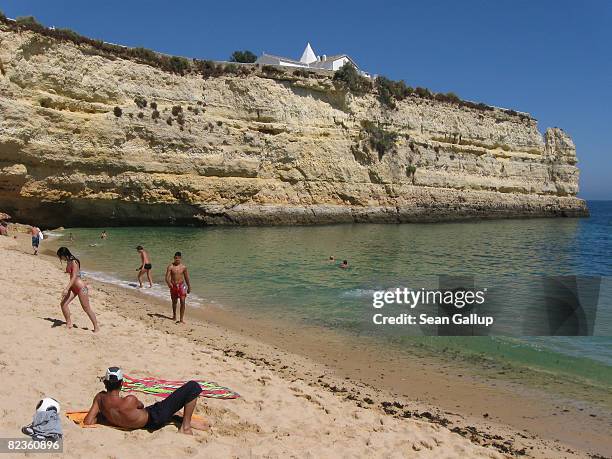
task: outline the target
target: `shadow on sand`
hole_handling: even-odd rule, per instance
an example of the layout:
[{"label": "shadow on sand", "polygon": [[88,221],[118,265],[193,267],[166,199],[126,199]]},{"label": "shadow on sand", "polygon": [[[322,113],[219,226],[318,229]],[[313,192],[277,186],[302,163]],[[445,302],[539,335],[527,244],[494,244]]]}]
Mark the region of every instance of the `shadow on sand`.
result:
[{"label": "shadow on sand", "polygon": [[153,317],[165,319],[169,320],[173,320],[174,319],[170,316],[158,313],[148,313],[148,316]]},{"label": "shadow on sand", "polygon": [[[46,317],[40,319],[48,321],[52,323],[51,328],[54,328],[67,325],[66,324],[66,322],[56,318]],[[79,327],[73,324],[73,328],[79,328]]]}]

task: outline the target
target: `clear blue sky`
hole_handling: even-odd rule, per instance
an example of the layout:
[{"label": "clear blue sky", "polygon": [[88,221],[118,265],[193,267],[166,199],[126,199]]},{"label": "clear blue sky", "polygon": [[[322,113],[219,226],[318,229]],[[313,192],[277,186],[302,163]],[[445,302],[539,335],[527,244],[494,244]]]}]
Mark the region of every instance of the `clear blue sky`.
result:
[{"label": "clear blue sky", "polygon": [[581,196],[587,199],[612,199],[612,0],[547,0],[331,1],[231,1],[157,1],[108,0],[96,2],[69,0],[0,0],[0,9],[8,16],[35,15],[43,24],[70,28],[84,35],[130,46],[142,46],[168,53],[192,57],[225,60],[235,49],[249,49],[258,54],[262,52],[298,57],[309,40],[318,54],[348,53],[366,70],[437,91],[453,91],[463,98],[529,112],[539,120],[540,130],[553,126],[562,127],[572,136],[577,146],[581,178]]}]

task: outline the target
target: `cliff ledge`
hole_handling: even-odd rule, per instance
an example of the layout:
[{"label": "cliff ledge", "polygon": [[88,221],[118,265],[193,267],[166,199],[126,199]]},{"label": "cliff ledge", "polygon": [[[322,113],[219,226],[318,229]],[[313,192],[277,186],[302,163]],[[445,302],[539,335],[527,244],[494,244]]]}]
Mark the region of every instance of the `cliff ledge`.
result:
[{"label": "cliff ledge", "polygon": [[76,44],[0,24],[0,208],[19,220],[43,225],[228,224],[300,224],[346,222],[403,222],[487,218],[589,215],[584,201],[576,197],[579,174],[574,143],[560,128],[548,129],[542,137],[533,118],[525,114],[497,109],[486,110],[412,96],[397,102],[395,110],[383,105],[373,92],[360,97],[338,88],[329,75],[292,71],[276,72],[251,65],[241,72],[205,77],[197,73],[176,74],[132,60],[100,54],[86,44]]}]

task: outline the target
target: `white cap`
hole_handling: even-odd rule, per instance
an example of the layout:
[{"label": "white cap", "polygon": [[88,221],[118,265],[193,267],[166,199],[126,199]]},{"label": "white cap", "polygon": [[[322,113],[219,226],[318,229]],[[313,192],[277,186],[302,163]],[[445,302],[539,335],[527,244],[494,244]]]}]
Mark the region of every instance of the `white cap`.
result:
[{"label": "white cap", "polygon": [[118,381],[123,379],[123,375],[122,370],[118,367],[109,367],[106,371],[106,372],[104,380],[107,381]]}]

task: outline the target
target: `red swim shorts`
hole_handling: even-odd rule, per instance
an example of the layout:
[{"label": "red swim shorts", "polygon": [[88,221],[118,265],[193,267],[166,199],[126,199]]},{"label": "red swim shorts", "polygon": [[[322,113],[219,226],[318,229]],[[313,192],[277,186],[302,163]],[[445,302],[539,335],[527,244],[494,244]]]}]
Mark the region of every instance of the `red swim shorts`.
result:
[{"label": "red swim shorts", "polygon": [[172,299],[178,299],[178,298],[182,299],[186,298],[187,294],[187,288],[184,282],[181,282],[177,283],[173,283],[170,289],[170,294]]}]

